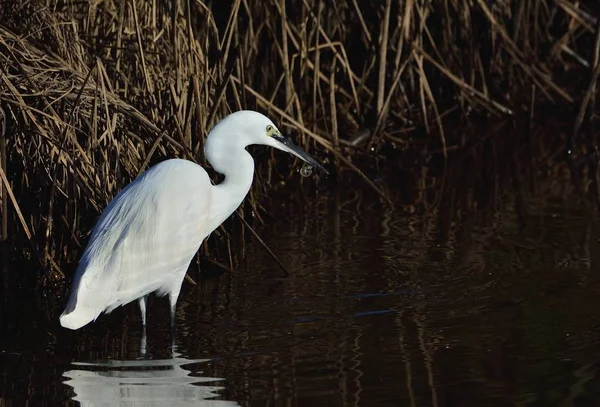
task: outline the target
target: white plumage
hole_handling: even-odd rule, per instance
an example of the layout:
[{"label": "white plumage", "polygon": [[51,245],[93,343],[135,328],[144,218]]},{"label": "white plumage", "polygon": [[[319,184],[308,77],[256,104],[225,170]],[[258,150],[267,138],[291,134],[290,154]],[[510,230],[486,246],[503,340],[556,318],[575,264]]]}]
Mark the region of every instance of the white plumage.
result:
[{"label": "white plumage", "polygon": [[157,164],[138,177],[119,193],[107,206],[95,227],[77,269],[66,308],[60,318],[61,326],[71,329],[77,329],[93,321],[103,312],[110,312],[115,308],[138,299],[145,325],[146,296],[152,292],[169,296],[173,324],[175,306],[187,268],[205,238],[235,211],[249,191],[254,174],[254,160],[244,148],[251,144],[264,144],[292,153],[312,165],[324,169],[320,164],[282,136],[270,119],[259,113],[250,111],[240,111],[227,116],[210,132],[205,145],[205,155],[215,170],[225,175],[225,180],[220,185],[213,185],[203,167],[189,161],[174,158]]}]

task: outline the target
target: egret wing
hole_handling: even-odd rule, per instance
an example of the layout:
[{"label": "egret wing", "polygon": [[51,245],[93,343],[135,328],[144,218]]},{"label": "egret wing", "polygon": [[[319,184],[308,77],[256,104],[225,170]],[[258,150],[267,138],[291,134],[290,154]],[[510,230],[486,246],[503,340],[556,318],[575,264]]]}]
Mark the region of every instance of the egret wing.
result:
[{"label": "egret wing", "polygon": [[168,160],[152,168],[130,184],[108,205],[94,229],[75,276],[70,300],[65,313],[71,312],[82,307],[95,314],[94,318],[104,310],[108,311],[154,291],[164,294],[175,288],[178,290],[191,260],[209,231],[206,226],[210,214],[211,184],[206,172],[195,164],[182,160]]}]

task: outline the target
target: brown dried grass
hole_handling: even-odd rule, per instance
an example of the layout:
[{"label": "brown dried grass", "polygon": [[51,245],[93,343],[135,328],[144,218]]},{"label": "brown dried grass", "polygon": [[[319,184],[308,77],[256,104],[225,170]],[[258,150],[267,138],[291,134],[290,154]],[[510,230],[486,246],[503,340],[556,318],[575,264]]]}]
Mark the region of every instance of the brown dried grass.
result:
[{"label": "brown dried grass", "polygon": [[[441,1],[427,2],[404,1],[234,0],[219,3],[200,0],[143,0],[78,2],[32,0],[24,2],[4,2],[0,10],[0,100],[7,119],[5,171],[0,172],[16,216],[13,229],[24,233],[39,260],[58,271],[63,262],[73,260],[90,224],[113,195],[149,165],[173,155],[202,162],[203,140],[216,121],[229,112],[244,108],[262,110],[281,123],[301,145],[323,159],[326,150],[336,166],[356,172],[386,201],[386,195],[353,163],[384,146],[409,146],[416,136],[443,153],[463,147],[466,138],[444,130],[446,120],[461,120],[474,113],[500,118],[528,113],[530,88],[538,89],[536,103],[573,107],[590,82],[579,79],[592,63],[592,46],[598,11],[594,3],[565,0]],[[258,196],[270,180],[290,174],[279,174],[271,159],[259,167],[259,181],[252,196]]]}]

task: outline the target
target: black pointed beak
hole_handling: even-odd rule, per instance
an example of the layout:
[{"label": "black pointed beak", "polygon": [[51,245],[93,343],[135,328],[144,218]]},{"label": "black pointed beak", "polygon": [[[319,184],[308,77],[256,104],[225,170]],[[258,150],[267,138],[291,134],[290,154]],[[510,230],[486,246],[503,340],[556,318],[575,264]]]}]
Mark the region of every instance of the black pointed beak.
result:
[{"label": "black pointed beak", "polygon": [[322,171],[326,174],[329,174],[327,170],[315,159],[307,153],[294,144],[291,140],[279,134],[276,134],[271,137],[281,144],[281,149],[290,153],[294,155],[310,165],[317,168]]}]

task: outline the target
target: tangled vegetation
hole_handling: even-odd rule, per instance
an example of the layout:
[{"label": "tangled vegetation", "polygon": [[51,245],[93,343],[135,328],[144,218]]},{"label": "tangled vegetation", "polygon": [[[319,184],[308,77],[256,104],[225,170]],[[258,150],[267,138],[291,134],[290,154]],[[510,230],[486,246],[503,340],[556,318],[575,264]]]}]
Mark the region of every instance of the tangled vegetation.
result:
[{"label": "tangled vegetation", "polygon": [[[230,111],[252,108],[267,113],[303,147],[335,169],[352,171],[385,200],[389,198],[371,179],[370,172],[386,154],[436,152],[444,169],[450,152],[468,149],[481,140],[477,133],[448,130],[466,127],[470,120],[497,121],[530,130],[539,115],[541,123],[545,110],[564,114],[569,150],[589,156],[597,144],[593,130],[595,83],[599,73],[598,8],[594,1],[554,0],[436,0],[432,1],[282,0],[151,0],[68,2],[61,0],[5,1],[0,8],[0,98],[6,126],[0,144],[3,190],[3,238],[30,244],[31,254],[58,277],[63,263],[74,261],[79,246],[85,245],[90,224],[115,193],[151,164],[175,155],[203,163],[202,144],[213,124]],[[252,196],[257,198],[273,180],[290,177],[293,172],[269,159],[261,163]],[[250,206],[260,205],[253,197]],[[598,168],[594,157],[591,170]]]}]

